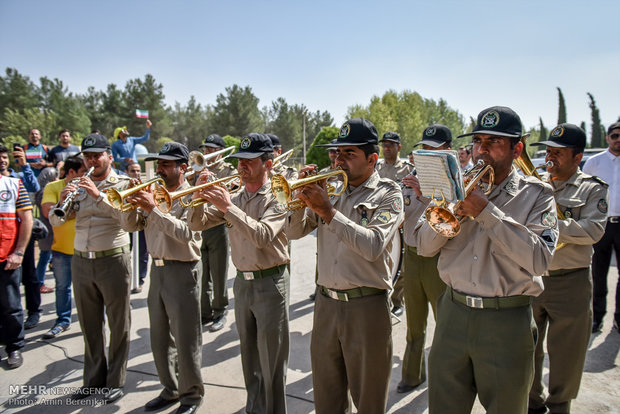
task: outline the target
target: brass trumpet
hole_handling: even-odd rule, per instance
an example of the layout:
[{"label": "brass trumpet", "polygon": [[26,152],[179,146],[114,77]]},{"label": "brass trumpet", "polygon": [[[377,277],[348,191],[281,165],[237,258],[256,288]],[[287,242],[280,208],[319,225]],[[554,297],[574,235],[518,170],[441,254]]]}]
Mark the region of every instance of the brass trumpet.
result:
[{"label": "brass trumpet", "polygon": [[141,190],[148,188],[154,184],[160,184],[156,187],[160,187],[165,185],[164,181],[161,177],[157,176],[150,180],[133,187],[120,191],[114,188],[107,189],[107,194],[108,200],[113,207],[124,212],[130,211],[138,207],[134,204],[128,203],[125,201],[127,197],[132,195]]},{"label": "brass trumpet", "polygon": [[[455,214],[462,201],[458,201],[454,206],[450,208],[442,193],[442,200],[436,201],[436,205],[428,207],[425,211],[425,218],[433,230],[439,234],[448,237],[454,237],[460,233],[462,217]],[[488,187],[484,194],[488,196],[493,189],[494,171],[490,165],[486,165],[483,160],[479,160],[476,165],[464,174],[465,191],[465,197],[473,190],[481,179],[488,174]]]},{"label": "brass trumpet", "polygon": [[313,175],[297,180],[289,182],[280,174],[275,174],[271,179],[271,184],[272,192],[279,203],[286,205],[288,210],[297,210],[305,207],[306,205],[303,201],[297,198],[293,198],[293,192],[298,189],[309,184],[328,179],[342,174],[343,180],[343,185],[341,190],[337,191],[335,185],[327,184],[327,191],[329,196],[340,196],[346,189],[348,182],[348,178],[346,173],[340,168],[331,171]]},{"label": "brass trumpet", "polygon": [[172,202],[177,199],[183,208],[195,207],[203,204],[207,201],[203,199],[190,200],[189,202],[182,201],[184,197],[214,185],[222,185],[231,193],[235,193],[241,189],[240,181],[241,179],[239,174],[226,177],[194,186],[181,190],[170,192],[163,186],[157,186],[153,192],[154,198],[158,209],[164,213],[168,213],[172,206]]}]

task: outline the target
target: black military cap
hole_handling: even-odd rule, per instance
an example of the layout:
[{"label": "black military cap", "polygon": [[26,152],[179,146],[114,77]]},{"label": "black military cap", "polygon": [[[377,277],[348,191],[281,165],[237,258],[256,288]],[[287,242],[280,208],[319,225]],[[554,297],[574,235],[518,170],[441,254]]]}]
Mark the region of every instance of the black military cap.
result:
[{"label": "black military cap", "polygon": [[356,146],[371,144],[378,145],[378,134],[375,126],[370,121],[363,118],[354,118],[345,122],[342,126],[335,142],[327,144],[315,145],[319,147]]},{"label": "black military cap", "polygon": [[401,139],[399,135],[395,132],[389,131],[385,133],[382,138],[379,142],[390,141],[395,142],[399,144],[401,143]]},{"label": "black military cap", "polygon": [[251,159],[259,157],[264,153],[273,152],[273,147],[271,139],[267,135],[259,133],[249,133],[242,138],[238,152],[229,156],[228,158],[234,158]]},{"label": "black military cap", "polygon": [[184,145],[176,142],[166,142],[162,147],[158,155],[145,158],[145,161],[160,160],[176,160],[189,161],[189,152],[188,148]]},{"label": "black military cap", "polygon": [[98,153],[111,150],[110,144],[107,138],[100,134],[90,134],[85,137],[82,141],[81,146],[81,153],[91,152]]},{"label": "black military cap", "polygon": [[274,147],[278,147],[282,145],[281,144],[278,136],[277,136],[274,134],[268,133],[264,135],[266,135],[268,136],[272,143],[273,148]]},{"label": "black military cap", "polygon": [[481,111],[477,118],[476,125],[471,133],[459,135],[458,137],[470,136],[476,134],[483,134],[500,136],[514,138],[520,138],[523,136],[522,131],[522,126],[520,118],[513,110],[507,107],[499,106],[494,106]]},{"label": "black military cap", "polygon": [[216,134],[211,134],[204,140],[203,144],[200,145],[199,148],[207,147],[216,148],[223,148],[227,145],[226,144],[224,140],[220,135]]},{"label": "black military cap", "polygon": [[422,136],[422,140],[413,146],[428,145],[434,148],[437,148],[445,144],[451,144],[452,140],[452,136],[451,132],[449,128],[441,124],[433,124],[424,129]]},{"label": "black military cap", "polygon": [[586,134],[581,128],[573,124],[564,123],[555,127],[550,133],[547,141],[543,141],[532,143],[531,146],[547,146],[563,148],[585,148],[586,144]]}]

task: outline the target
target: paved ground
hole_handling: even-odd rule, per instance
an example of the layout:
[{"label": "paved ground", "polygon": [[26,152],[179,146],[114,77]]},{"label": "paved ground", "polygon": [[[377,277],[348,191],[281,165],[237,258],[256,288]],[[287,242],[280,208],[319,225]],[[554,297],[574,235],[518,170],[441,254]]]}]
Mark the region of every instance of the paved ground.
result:
[{"label": "paved ground", "polygon": [[[71,330],[51,341],[43,341],[40,336],[53,326],[54,316],[54,294],[43,295],[43,317],[38,327],[27,332],[27,343],[24,353],[25,364],[17,370],[7,371],[6,356],[0,363],[0,412],[43,413],[114,413],[143,412],[143,405],[159,394],[160,388],[150,350],[145,289],[140,295],[132,295],[132,339],[129,358],[126,391],[127,395],[115,404],[93,408],[102,401],[100,397],[82,400],[87,406],[70,406],[62,392],[81,385],[83,353],[83,340],[75,314]],[[313,292],[315,260],[315,238],[310,236],[305,239],[293,242],[292,253],[291,301],[290,314],[291,347],[287,389],[289,414],[313,413],[313,398],[309,352],[310,335],[312,323],[313,303],[308,300],[308,295]],[[225,328],[217,333],[203,332],[203,379],[205,383],[206,394],[200,413],[226,414],[242,412],[245,399],[235,318],[230,314]],[[611,331],[611,318],[608,312],[603,332],[592,337],[580,394],[573,404],[573,413],[620,413],[620,372],[619,365],[620,333]],[[388,405],[388,413],[427,413],[427,389],[425,383],[415,392],[404,395],[394,392],[400,377],[400,367],[405,341],[405,324],[393,321],[394,358]],[[17,385],[40,386],[58,395],[46,395],[34,389],[15,389]],[[610,274],[610,290],[614,291],[618,272],[614,267]],[[427,342],[427,352],[433,335],[434,324],[431,317]],[[229,279],[229,293],[232,298],[232,267]],[[474,413],[484,413],[482,406],[476,405]],[[47,286],[53,286],[53,277],[48,275]],[[170,413],[175,411],[175,406],[161,412]]]}]

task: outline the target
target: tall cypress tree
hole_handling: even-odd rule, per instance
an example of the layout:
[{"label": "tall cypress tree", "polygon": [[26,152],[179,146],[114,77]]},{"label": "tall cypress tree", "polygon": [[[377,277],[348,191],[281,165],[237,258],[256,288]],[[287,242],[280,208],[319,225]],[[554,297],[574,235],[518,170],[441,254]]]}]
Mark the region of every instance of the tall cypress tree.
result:
[{"label": "tall cypress tree", "polygon": [[566,123],[567,121],[567,116],[566,111],[565,100],[562,92],[559,86],[558,88],[557,86],[559,103],[558,116],[558,124]]},{"label": "tall cypress tree", "polygon": [[600,147],[604,147],[604,138],[603,127],[601,123],[599,110],[597,106],[594,98],[592,94],[588,92],[587,94],[591,100],[589,105],[591,110],[592,124],[591,147],[596,148]]},{"label": "tall cypress tree", "polygon": [[539,117],[539,129],[540,127],[539,137],[538,141],[543,141],[547,139],[548,137],[548,131],[544,125],[543,121],[541,117]]}]

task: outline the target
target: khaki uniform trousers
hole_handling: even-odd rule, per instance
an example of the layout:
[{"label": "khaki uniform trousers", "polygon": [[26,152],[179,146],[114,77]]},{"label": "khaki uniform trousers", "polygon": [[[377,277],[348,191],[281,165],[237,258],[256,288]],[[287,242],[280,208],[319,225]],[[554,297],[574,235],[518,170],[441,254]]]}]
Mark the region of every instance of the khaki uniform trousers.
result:
[{"label": "khaki uniform trousers", "polygon": [[337,414],[350,412],[349,390],[357,412],[366,414],[385,413],[392,362],[392,330],[388,297],[387,293],[351,299],[347,302],[336,300],[324,295],[319,288],[315,302],[314,322],[311,340],[311,359],[316,414]]},{"label": "khaki uniform trousers", "polygon": [[477,393],[481,403],[489,414],[526,414],[528,407],[528,394],[533,380],[534,364],[534,355],[537,333],[530,306],[500,309],[475,309],[453,301],[448,289],[441,297],[438,303],[437,323],[434,338],[429,357],[429,414],[447,414],[470,413]]},{"label": "khaki uniform trousers", "polygon": [[246,413],[267,414],[286,414],[286,377],[289,353],[289,316],[290,278],[286,266],[282,266],[282,271],[276,275],[253,280],[246,280],[237,276],[234,283],[235,315],[239,335],[242,366],[247,393]]},{"label": "khaki uniform trousers", "polygon": [[[398,278],[394,284],[392,293],[390,298],[394,307],[402,307],[406,305],[406,301],[404,297],[406,288],[405,286],[406,282],[405,282],[403,277],[404,267],[404,259],[401,268],[401,273]],[[396,237],[400,237],[401,245],[402,247],[404,243],[402,235],[403,231],[401,227],[398,232]],[[406,247],[405,252],[406,254]]]},{"label": "khaki uniform trousers", "polygon": [[223,315],[229,303],[228,298],[228,292],[227,288],[229,239],[226,224],[222,224],[212,228],[202,231],[202,243],[201,250],[202,266],[201,313],[203,322],[206,322],[213,318]]},{"label": "khaki uniform trousers", "polygon": [[[75,302],[80,325],[85,341],[84,387],[123,387],[125,382],[130,339],[130,304],[129,299],[131,280],[130,252],[127,247],[127,252],[112,256],[93,259],[88,259],[73,255],[71,269],[73,280]],[[106,360],[104,329],[104,310],[110,329],[109,347]]]},{"label": "khaki uniform trousers", "polygon": [[[539,334],[539,340],[536,348],[534,381],[530,394],[529,407],[534,409],[546,406],[554,413],[569,413],[571,400],[577,397],[581,379],[592,326],[592,280],[590,268],[568,270],[564,275],[544,277],[543,280],[545,289],[541,295],[534,299],[532,307]],[[542,346],[546,335],[547,339],[547,349],[549,361],[549,378],[548,397],[544,399],[543,372],[544,351]]]},{"label": "khaki uniform trousers", "polygon": [[426,381],[426,369],[424,349],[429,303],[432,309],[435,320],[437,316],[436,304],[446,288],[445,283],[440,279],[437,267],[439,255],[428,257],[419,256],[415,247],[406,246],[402,277],[405,283],[405,295],[407,330],[407,342],[402,365],[402,381],[411,386],[416,386]]},{"label": "khaki uniform trousers", "polygon": [[200,316],[200,286],[202,265],[200,261],[193,262],[165,261],[164,266],[159,267],[152,264],[150,276],[151,280],[147,299],[150,323],[150,337],[153,356],[159,379],[164,388],[160,395],[165,400],[180,399],[181,404],[191,405],[200,403],[204,394],[204,388],[201,375],[202,351],[202,332]]}]

